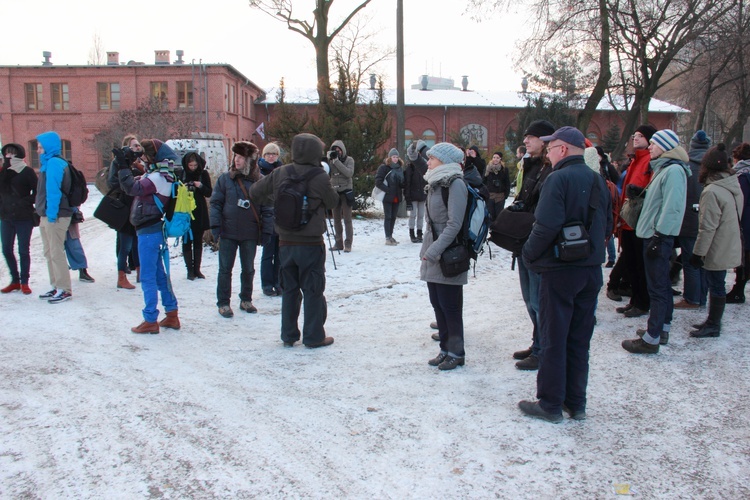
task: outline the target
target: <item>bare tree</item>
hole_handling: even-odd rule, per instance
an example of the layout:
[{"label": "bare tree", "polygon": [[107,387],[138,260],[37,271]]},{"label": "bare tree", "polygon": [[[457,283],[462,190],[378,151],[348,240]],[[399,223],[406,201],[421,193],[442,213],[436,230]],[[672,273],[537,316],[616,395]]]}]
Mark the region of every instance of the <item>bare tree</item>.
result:
[{"label": "bare tree", "polygon": [[249,0],[249,5],[286,24],[288,29],[301,35],[311,42],[314,47],[316,55],[317,89],[321,106],[329,99],[331,91],[330,79],[329,50],[332,42],[345,26],[353,19],[356,14],[367,6],[371,0],[362,1],[345,15],[343,20],[336,26],[329,29],[329,12],[335,0],[315,0],[315,7],[313,11],[313,17],[311,21],[297,18],[293,10],[293,0]]},{"label": "bare tree", "polygon": [[105,64],[105,55],[104,53],[103,42],[98,32],[95,32],[92,37],[92,47],[90,48],[87,63],[89,65],[101,65]]}]

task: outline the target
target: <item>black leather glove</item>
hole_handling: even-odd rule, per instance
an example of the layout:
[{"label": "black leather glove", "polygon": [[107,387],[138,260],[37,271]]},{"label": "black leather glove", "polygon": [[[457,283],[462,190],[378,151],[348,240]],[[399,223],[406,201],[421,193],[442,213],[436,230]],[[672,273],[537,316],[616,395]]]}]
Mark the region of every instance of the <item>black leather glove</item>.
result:
[{"label": "black leather glove", "polygon": [[522,201],[517,201],[507,207],[507,211],[508,210],[512,212],[526,212],[527,208],[524,202]]},{"label": "black leather glove", "polygon": [[633,184],[628,184],[626,187],[626,196],[629,198],[634,198],[639,196],[644,190],[644,188]]},{"label": "black leather glove", "polygon": [[119,170],[129,168],[132,164],[133,160],[132,156],[129,160],[127,153],[128,152],[132,153],[129,147],[127,152],[123,149],[115,149],[117,148],[111,150],[115,158],[115,162]]},{"label": "black leather glove", "polygon": [[646,243],[646,256],[652,259],[658,258],[660,254],[661,244],[661,236],[659,233],[655,233]]},{"label": "black leather glove", "polygon": [[689,263],[696,268],[702,268],[703,266],[703,256],[700,256],[696,254],[691,254],[691,256],[689,260]]}]

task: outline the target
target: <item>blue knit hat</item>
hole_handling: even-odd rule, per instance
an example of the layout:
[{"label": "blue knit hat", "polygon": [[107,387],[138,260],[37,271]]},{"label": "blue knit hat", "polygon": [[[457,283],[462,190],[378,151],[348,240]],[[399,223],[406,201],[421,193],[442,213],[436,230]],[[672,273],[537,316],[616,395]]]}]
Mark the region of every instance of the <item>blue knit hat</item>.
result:
[{"label": "blue knit hat", "polygon": [[660,147],[664,152],[670,151],[680,145],[679,139],[675,132],[670,129],[665,129],[657,131],[650,140],[650,142],[654,143]]},{"label": "blue knit hat", "polygon": [[464,153],[457,147],[449,143],[443,142],[437,144],[431,148],[426,153],[428,157],[435,157],[444,164],[455,163],[461,163],[464,159]]}]

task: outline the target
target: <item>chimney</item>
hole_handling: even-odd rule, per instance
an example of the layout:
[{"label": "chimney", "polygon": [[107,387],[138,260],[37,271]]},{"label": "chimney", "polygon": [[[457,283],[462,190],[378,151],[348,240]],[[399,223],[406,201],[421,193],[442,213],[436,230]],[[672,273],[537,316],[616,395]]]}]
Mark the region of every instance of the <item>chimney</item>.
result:
[{"label": "chimney", "polygon": [[52,62],[50,61],[51,57],[51,52],[49,51],[43,51],[43,54],[44,60],[42,63],[43,66],[52,66]]},{"label": "chimney", "polygon": [[376,85],[377,81],[376,74],[370,74],[369,82],[370,84],[370,89],[372,90],[376,90]]},{"label": "chimney", "polygon": [[155,65],[170,65],[170,51],[166,50],[155,50]]},{"label": "chimney", "polygon": [[184,64],[183,58],[184,52],[183,50],[176,50],[177,59],[178,60],[174,61],[174,64],[180,65]]},{"label": "chimney", "polygon": [[462,89],[463,91],[467,91],[468,89],[468,77],[469,76],[466,75],[462,76]]},{"label": "chimney", "polygon": [[107,65],[119,65],[119,52],[107,52]]},{"label": "chimney", "polygon": [[421,78],[420,82],[421,84],[421,90],[426,91],[424,90],[428,90],[428,85],[429,81],[428,79],[428,75],[422,75]]}]

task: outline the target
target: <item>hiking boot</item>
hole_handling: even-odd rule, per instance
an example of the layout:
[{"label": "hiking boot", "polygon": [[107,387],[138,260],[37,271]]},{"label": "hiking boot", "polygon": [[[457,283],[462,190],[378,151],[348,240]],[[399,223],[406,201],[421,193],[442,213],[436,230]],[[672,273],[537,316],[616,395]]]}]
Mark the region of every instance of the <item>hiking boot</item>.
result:
[{"label": "hiking boot", "polygon": [[241,301],[240,305],[240,309],[249,313],[257,313],[257,308],[253,305],[251,301]]},{"label": "hiking boot", "polygon": [[607,289],[606,296],[611,300],[619,302],[622,301],[622,295],[617,294],[614,289]]},{"label": "hiking boot", "polygon": [[[669,336],[669,332],[663,331],[660,336],[659,339],[659,344],[662,345],[666,345],[668,344]],[[638,329],[637,328],[636,333],[638,337],[642,338],[643,336],[647,331],[647,329]]]},{"label": "hiking boot", "polygon": [[574,410],[570,408],[563,404],[562,410],[569,415],[570,419],[574,420],[581,421],[586,419],[586,414],[585,409],[580,409]]},{"label": "hiking boot", "polygon": [[400,243],[392,237],[391,236],[390,240],[393,245],[397,245]]},{"label": "hiking boot", "polygon": [[132,333],[141,334],[159,334],[159,324],[155,322],[150,322],[144,321],[136,327],[132,327],[131,330]]},{"label": "hiking boot", "polygon": [[640,309],[636,307],[633,307],[623,313],[624,316],[629,318],[633,318],[645,316],[649,314],[648,311],[645,311]]},{"label": "hiking boot", "polygon": [[464,366],[465,362],[465,357],[460,357],[452,356],[448,355],[446,359],[445,359],[438,365],[438,369],[444,371],[452,370],[459,366]]},{"label": "hiking boot", "polygon": [[431,366],[439,366],[448,356],[448,354],[444,352],[440,352],[436,357],[429,360],[428,359],[428,364]]},{"label": "hiking boot", "polygon": [[134,289],[137,288],[128,281],[126,273],[123,271],[119,271],[118,274],[117,284],[117,288],[126,289]]},{"label": "hiking boot", "polygon": [[345,243],[344,248],[344,252],[346,253],[350,253],[352,249],[351,243]]},{"label": "hiking boot", "polygon": [[325,337],[322,341],[314,344],[306,344],[306,347],[311,348],[316,348],[328,346],[334,343],[334,338],[332,337]]},{"label": "hiking boot", "polygon": [[538,370],[539,366],[539,358],[535,355],[532,354],[522,360],[518,361],[515,365],[517,369],[525,371],[531,371]]},{"label": "hiking boot", "polygon": [[164,328],[168,328],[172,329],[179,330],[181,325],[178,316],[178,310],[166,311],[166,316],[163,320],[159,322],[159,326]]},{"label": "hiking boot", "polygon": [[429,324],[430,328],[436,330],[438,329],[438,326],[436,321],[434,321]]},{"label": "hiking boot", "polygon": [[32,291],[28,284],[21,284],[21,290],[24,295],[28,295],[32,293]]},{"label": "hiking boot", "polygon": [[95,279],[89,275],[86,268],[84,268],[79,270],[79,281],[87,283],[94,283]]},{"label": "hiking boot", "polygon": [[555,414],[544,410],[540,405],[539,401],[534,402],[525,400],[521,400],[518,404],[519,409],[526,415],[535,418],[541,419],[553,423],[560,423],[563,419],[562,414]]},{"label": "hiking boot", "polygon": [[218,311],[220,315],[226,318],[232,318],[234,314],[230,306],[228,305],[222,305],[224,306],[219,306]]},{"label": "hiking boot", "polygon": [[53,304],[64,302],[70,300],[72,296],[71,292],[61,290],[52,297],[48,299],[48,303]]},{"label": "hiking boot", "polygon": [[675,303],[674,304],[674,309],[687,310],[695,310],[700,308],[699,304],[693,304],[687,301],[684,298],[679,301]]},{"label": "hiking boot", "polygon": [[621,346],[626,350],[631,353],[638,354],[655,354],[659,352],[659,345],[653,345],[648,343],[639,338],[635,339],[631,339],[623,340]]},{"label": "hiking boot", "polygon": [[392,238],[386,238],[385,241],[385,245],[388,246],[396,246],[398,243]]},{"label": "hiking boot", "polygon": [[57,289],[53,289],[43,294],[40,294],[38,297],[43,300],[47,300],[53,297],[57,294]]},{"label": "hiking boot", "polygon": [[513,355],[513,359],[519,360],[523,360],[531,356],[532,352],[532,348],[530,346],[530,348],[514,352]]},{"label": "hiking boot", "polygon": [[20,283],[12,283],[7,286],[1,289],[0,288],[0,293],[6,294],[21,289],[21,287]]},{"label": "hiking boot", "polygon": [[634,307],[633,305],[629,303],[624,306],[618,307],[614,310],[617,310],[615,311],[622,314],[628,311]]},{"label": "hiking boot", "polygon": [[431,333],[431,338],[436,341],[440,341],[440,337],[439,333],[433,333],[432,335]]}]

